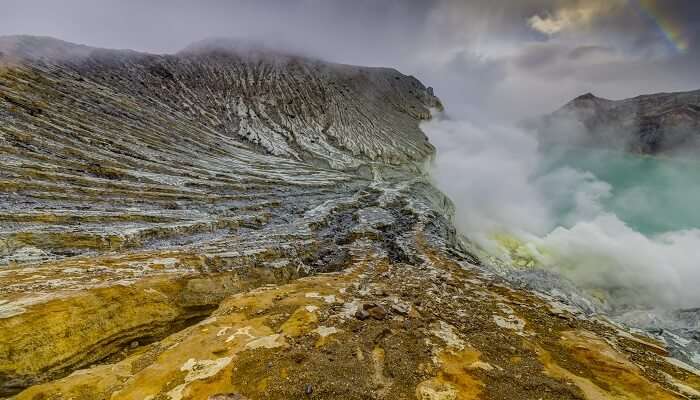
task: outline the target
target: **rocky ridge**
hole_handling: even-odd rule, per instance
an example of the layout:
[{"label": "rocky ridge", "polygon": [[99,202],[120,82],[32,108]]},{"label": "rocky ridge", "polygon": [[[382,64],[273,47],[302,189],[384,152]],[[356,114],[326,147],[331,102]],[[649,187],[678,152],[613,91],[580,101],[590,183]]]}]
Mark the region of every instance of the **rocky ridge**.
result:
[{"label": "rocky ridge", "polygon": [[682,153],[695,156],[700,145],[700,90],[687,92],[650,94],[617,101],[597,97],[590,93],[578,97],[541,121],[538,127],[546,138],[552,141],[580,141],[584,144],[611,147],[643,154],[657,154]]},{"label": "rocky ridge", "polygon": [[602,318],[583,318],[577,310],[546,295],[516,288],[484,269],[450,224],[451,202],[433,188],[421,167],[435,152],[418,125],[442,105],[428,87],[392,69],[354,67],[215,41],[200,43],[172,56],[90,48],[45,38],[0,38],[0,361],[0,394],[18,399],[282,399],[295,398],[400,399],[700,399],[700,375],[690,366],[671,358],[665,344],[627,331]]}]

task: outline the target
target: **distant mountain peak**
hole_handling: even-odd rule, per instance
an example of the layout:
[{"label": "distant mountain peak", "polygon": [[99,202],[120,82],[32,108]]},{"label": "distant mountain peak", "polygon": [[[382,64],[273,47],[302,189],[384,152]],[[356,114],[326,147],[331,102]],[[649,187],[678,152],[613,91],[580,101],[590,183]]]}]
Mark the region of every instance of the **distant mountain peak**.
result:
[{"label": "distant mountain peak", "polygon": [[593,93],[589,92],[575,98],[574,100],[586,100],[595,99],[597,98]]},{"label": "distant mountain peak", "polygon": [[695,152],[700,146],[700,91],[685,92],[649,94],[622,100],[610,100],[598,97],[589,92],[577,97],[555,112],[544,119],[539,129],[543,136],[555,141],[568,129],[576,129],[577,125],[585,128],[584,142],[609,147],[621,146],[630,151],[639,153],[654,154],[683,150]]},{"label": "distant mountain peak", "polygon": [[565,108],[578,107],[594,105],[601,103],[607,103],[611,101],[607,99],[595,96],[593,93],[589,92],[575,98],[566,105]]}]

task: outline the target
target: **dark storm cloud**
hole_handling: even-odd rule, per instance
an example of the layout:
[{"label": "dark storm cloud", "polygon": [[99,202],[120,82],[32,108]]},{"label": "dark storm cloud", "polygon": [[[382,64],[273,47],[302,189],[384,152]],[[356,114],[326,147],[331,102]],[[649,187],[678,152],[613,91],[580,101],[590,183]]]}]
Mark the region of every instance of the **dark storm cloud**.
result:
[{"label": "dark storm cloud", "polygon": [[580,93],[590,91],[611,97],[620,97],[652,90],[676,90],[700,87],[698,47],[700,32],[700,2],[693,0],[665,0],[656,2],[659,14],[678,26],[689,46],[684,54],[675,52],[655,20],[639,8],[639,0],[235,0],[139,0],[62,0],[0,0],[0,34],[39,34],[96,46],[156,52],[176,52],[191,43],[209,37],[230,37],[268,42],[334,61],[359,64],[392,66],[419,77],[427,84],[434,86],[448,106],[478,110],[478,114],[517,118],[555,108]]}]

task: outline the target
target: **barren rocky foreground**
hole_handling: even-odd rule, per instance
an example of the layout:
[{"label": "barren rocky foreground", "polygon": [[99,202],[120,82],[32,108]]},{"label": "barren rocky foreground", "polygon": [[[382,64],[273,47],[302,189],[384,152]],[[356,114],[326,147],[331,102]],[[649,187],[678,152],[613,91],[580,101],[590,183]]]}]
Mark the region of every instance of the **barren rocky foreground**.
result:
[{"label": "barren rocky foreground", "polygon": [[171,56],[90,48],[45,38],[15,37],[0,39],[0,395],[18,399],[425,399],[700,399],[700,372],[670,356],[665,344],[631,332],[600,317],[584,319],[575,308],[547,296],[518,288],[491,273],[451,224],[452,203],[432,186],[423,169],[435,152],[418,125],[443,106],[428,87],[396,70],[346,66],[219,41],[202,42]]}]

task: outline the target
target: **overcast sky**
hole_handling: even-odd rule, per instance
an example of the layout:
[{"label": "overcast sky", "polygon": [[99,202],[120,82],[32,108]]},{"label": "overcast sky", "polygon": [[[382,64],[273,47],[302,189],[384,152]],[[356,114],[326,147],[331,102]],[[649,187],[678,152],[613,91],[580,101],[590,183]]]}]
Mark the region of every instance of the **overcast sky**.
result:
[{"label": "overcast sky", "polygon": [[427,85],[432,85],[451,111],[492,118],[515,119],[550,111],[576,96],[590,91],[601,97],[622,98],[650,92],[700,89],[700,0],[331,0],[61,0],[0,0],[0,35],[23,34],[46,35],[73,42],[108,48],[125,48],[158,53],[173,53],[195,41],[209,37],[231,37],[267,41],[305,51],[328,60],[356,64],[390,66],[418,77]]}]

